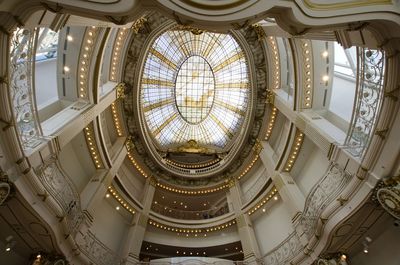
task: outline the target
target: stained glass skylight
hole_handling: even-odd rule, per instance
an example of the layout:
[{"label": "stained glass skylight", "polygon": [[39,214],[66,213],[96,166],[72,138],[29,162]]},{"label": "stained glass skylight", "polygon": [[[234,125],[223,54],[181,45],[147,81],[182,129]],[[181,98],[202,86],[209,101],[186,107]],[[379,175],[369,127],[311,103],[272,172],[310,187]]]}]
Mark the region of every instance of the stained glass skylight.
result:
[{"label": "stained glass skylight", "polygon": [[190,140],[195,140],[199,145],[218,148],[224,148],[237,133],[242,123],[246,113],[249,94],[249,84],[248,69],[243,51],[232,35],[205,32],[199,35],[194,35],[191,31],[177,30],[171,30],[163,33],[156,39],[149,50],[145,63],[141,81],[140,102],[149,131],[160,147],[166,149],[172,146],[178,146],[186,143]]}]

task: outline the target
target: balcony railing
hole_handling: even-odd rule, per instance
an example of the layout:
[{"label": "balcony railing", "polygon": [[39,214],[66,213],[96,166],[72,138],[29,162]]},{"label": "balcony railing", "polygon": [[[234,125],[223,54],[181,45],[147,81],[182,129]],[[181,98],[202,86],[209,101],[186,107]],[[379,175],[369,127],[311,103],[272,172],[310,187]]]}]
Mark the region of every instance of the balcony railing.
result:
[{"label": "balcony railing", "polygon": [[191,220],[201,220],[208,219],[220,216],[229,213],[229,208],[227,204],[226,204],[219,208],[215,209],[211,209],[200,211],[189,211],[172,208],[164,205],[158,204],[154,204],[153,203],[152,208],[153,211],[162,215],[178,219]]},{"label": "balcony railing", "polygon": [[373,50],[366,48],[359,48],[357,65],[358,71],[356,93],[353,114],[347,136],[345,142],[345,146],[350,153],[355,157],[363,158],[372,136],[380,109],[384,92],[383,83],[384,85],[384,77],[385,57],[383,51],[377,50]]}]

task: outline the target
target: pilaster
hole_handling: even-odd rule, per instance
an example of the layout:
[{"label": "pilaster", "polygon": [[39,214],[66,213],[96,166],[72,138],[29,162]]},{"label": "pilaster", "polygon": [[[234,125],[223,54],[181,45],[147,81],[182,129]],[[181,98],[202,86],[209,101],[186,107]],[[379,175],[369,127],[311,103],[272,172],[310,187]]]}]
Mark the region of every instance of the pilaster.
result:
[{"label": "pilaster", "polygon": [[235,213],[238,232],[241,242],[244,256],[244,260],[249,264],[256,264],[258,258],[260,258],[260,251],[251,221],[249,217],[246,213],[242,213],[242,203],[240,189],[240,184],[236,179],[232,184],[229,190],[229,195],[232,206]]},{"label": "pilaster", "polygon": [[135,263],[139,258],[140,250],[145,234],[148,222],[149,214],[155,191],[155,184],[153,178],[147,178],[145,186],[145,195],[142,202],[143,208],[141,212],[134,216],[134,220],[131,227],[129,228],[126,239],[126,242],[122,250],[122,256],[125,257],[125,265],[137,264]]},{"label": "pilaster", "polygon": [[272,179],[283,201],[288,208],[292,217],[292,222],[295,222],[299,217],[304,209],[305,197],[292,177],[289,173],[281,172],[276,172],[272,175]]},{"label": "pilaster", "polygon": [[122,140],[121,142],[122,144],[118,148],[117,155],[115,156],[110,168],[106,170],[98,170],[91,180],[86,186],[81,193],[80,197],[81,197],[82,208],[90,212],[93,208],[94,209],[96,204],[101,201],[104,195],[107,191],[108,187],[121,166],[127,154],[127,151]]}]

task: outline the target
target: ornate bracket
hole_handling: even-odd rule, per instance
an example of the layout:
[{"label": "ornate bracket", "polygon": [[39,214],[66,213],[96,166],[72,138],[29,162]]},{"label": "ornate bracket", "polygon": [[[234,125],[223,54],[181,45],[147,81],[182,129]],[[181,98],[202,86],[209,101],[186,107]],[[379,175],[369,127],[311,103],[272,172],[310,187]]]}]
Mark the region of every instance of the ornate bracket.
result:
[{"label": "ornate bracket", "polygon": [[372,200],[378,203],[390,214],[395,218],[400,220],[400,174],[399,176],[395,176],[379,181],[375,188],[374,187],[374,192],[372,196]]}]

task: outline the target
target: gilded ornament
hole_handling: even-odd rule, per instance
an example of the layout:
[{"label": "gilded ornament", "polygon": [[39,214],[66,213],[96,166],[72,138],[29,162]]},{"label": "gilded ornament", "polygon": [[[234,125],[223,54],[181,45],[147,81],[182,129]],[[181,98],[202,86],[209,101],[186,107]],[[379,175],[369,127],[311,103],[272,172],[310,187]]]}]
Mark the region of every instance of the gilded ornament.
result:
[{"label": "gilded ornament", "polygon": [[257,40],[262,41],[266,36],[265,32],[261,25],[257,24],[253,24],[252,26],[251,24],[251,27],[257,35]]},{"label": "gilded ornament", "polygon": [[133,33],[137,34],[144,26],[147,21],[147,18],[143,16],[144,17],[141,17],[134,22],[131,28]]},{"label": "gilded ornament", "polygon": [[126,96],[125,92],[126,88],[126,84],[122,82],[123,83],[119,83],[116,87],[117,98],[119,98],[124,99]]}]

